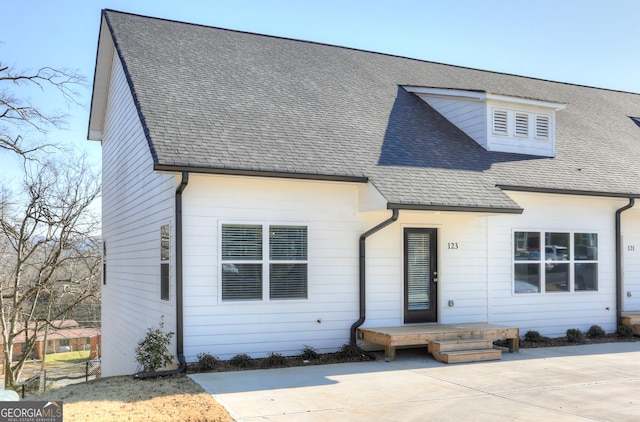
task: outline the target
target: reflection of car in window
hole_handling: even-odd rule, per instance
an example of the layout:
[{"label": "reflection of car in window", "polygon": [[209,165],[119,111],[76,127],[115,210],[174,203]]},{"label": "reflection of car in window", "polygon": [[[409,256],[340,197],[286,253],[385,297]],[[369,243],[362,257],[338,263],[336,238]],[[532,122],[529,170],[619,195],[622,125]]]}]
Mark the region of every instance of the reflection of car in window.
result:
[{"label": "reflection of car in window", "polygon": [[545,247],[545,259],[555,261],[564,261],[568,259],[568,248],[561,246],[551,245]]},{"label": "reflection of car in window", "polygon": [[538,293],[539,291],[539,287],[529,282],[521,280],[515,280],[515,293]]}]

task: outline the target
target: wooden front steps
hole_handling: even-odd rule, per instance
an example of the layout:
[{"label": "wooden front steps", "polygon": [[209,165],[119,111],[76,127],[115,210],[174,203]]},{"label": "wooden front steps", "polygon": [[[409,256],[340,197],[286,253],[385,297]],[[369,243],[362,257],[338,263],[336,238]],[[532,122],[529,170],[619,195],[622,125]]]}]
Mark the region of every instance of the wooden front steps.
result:
[{"label": "wooden front steps", "polygon": [[632,327],[635,335],[640,335],[640,312],[623,312],[621,318],[622,325],[624,325]]},{"label": "wooden front steps", "polygon": [[428,346],[429,353],[438,361],[444,363],[461,363],[482,361],[497,360],[501,360],[502,351],[498,349],[493,349],[493,340],[475,339],[467,339],[463,340],[440,340],[432,341]]},{"label": "wooden front steps", "polygon": [[456,324],[422,324],[387,327],[378,327],[358,328],[357,333],[357,340],[383,346],[385,351],[385,359],[389,361],[396,360],[396,347],[411,346],[427,346],[433,342],[441,341],[481,340],[492,341],[506,338],[510,352],[517,352],[519,348],[519,329],[515,327],[504,326],[486,323],[460,323]]}]

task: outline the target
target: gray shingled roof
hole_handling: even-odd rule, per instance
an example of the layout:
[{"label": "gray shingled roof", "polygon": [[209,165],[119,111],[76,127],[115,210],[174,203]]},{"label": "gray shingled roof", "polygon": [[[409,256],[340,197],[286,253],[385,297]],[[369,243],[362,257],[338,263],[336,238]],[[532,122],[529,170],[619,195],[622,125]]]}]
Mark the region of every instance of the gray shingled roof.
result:
[{"label": "gray shingled roof", "polygon": [[[489,208],[512,210],[519,208],[497,185],[640,196],[640,129],[628,116],[640,116],[640,95],[484,71],[309,42],[253,34],[109,11],[104,13],[129,80],[157,168],[183,168],[235,172],[313,175],[322,178],[368,178],[393,206],[418,206]],[[555,159],[486,151],[419,98],[400,87],[404,85],[437,87],[482,91],[567,104],[567,108],[557,113]]]}]

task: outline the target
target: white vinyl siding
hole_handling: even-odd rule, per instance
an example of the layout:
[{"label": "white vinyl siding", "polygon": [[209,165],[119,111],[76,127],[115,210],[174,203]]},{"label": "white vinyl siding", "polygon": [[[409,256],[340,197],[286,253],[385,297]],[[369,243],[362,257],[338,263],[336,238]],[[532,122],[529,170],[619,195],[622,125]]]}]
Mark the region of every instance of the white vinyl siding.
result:
[{"label": "white vinyl siding", "polygon": [[424,96],[420,97],[448,120],[450,121],[481,145],[486,145],[486,122],[483,104],[477,101]]},{"label": "white vinyl siding", "polygon": [[[368,229],[360,219],[358,211],[360,184],[237,177],[192,174],[183,198],[184,298],[185,355],[188,361],[195,361],[197,353],[208,352],[226,360],[241,352],[261,358],[274,351],[286,355],[298,355],[306,344],[324,352],[338,350],[349,338],[349,328],[357,318],[358,294],[358,237]],[[239,264],[260,266],[262,300],[224,300],[223,293],[224,267],[232,273]],[[222,230],[224,225],[261,228],[261,260],[252,259],[259,245],[249,243],[236,251],[234,259],[223,259]],[[289,241],[275,241],[271,235],[277,233]],[[291,248],[291,241],[298,245],[304,245],[306,236],[306,248]],[[306,293],[303,269],[306,265]],[[295,277],[295,282],[290,282],[287,278]]]},{"label": "white vinyl siding", "polygon": [[[625,201],[602,198],[575,197],[526,193],[508,193],[512,198],[525,209],[524,214],[517,216],[488,217],[487,247],[489,255],[489,322],[519,326],[521,334],[534,329],[544,335],[554,337],[563,336],[568,328],[578,328],[586,332],[592,324],[601,325],[608,333],[616,330],[615,294],[615,235],[611,219],[617,209],[624,205]],[[575,244],[575,233],[597,233],[598,254],[597,267],[597,290],[559,293],[518,294],[514,293],[514,248],[526,246],[514,241],[514,231],[567,233]],[[564,264],[561,259],[549,262],[549,266],[542,264],[540,271],[553,271],[551,265]],[[580,260],[574,259],[573,264],[581,264]]]},{"label": "white vinyl siding", "polygon": [[153,173],[153,162],[144,132],[120,62],[116,55],[113,62],[112,78],[108,97],[102,146],[103,164],[102,230],[104,239],[108,241],[108,268],[106,284],[102,289],[102,339],[103,375],[108,376],[134,373],[136,369],[134,348],[149,327],[156,326],[163,314],[167,330],[175,331],[175,309],[172,301],[161,300],[160,283],[161,277],[159,227],[172,220],[174,212],[173,208],[176,180],[173,175]]},{"label": "white vinyl siding", "polygon": [[623,281],[623,311],[640,311],[640,210],[636,204],[636,207],[626,211],[621,215],[623,231],[622,238],[622,248],[624,272]]}]

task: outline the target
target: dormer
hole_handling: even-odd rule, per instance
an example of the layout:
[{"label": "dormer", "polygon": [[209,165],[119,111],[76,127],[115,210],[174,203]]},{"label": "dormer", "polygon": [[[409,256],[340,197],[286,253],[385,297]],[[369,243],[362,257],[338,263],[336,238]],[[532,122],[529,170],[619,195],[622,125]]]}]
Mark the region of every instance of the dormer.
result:
[{"label": "dormer", "polygon": [[488,151],[516,153],[547,157],[555,157],[555,117],[556,111],[565,109],[567,105],[539,100],[501,95],[480,91],[404,86],[405,90],[416,95],[463,131]]}]

